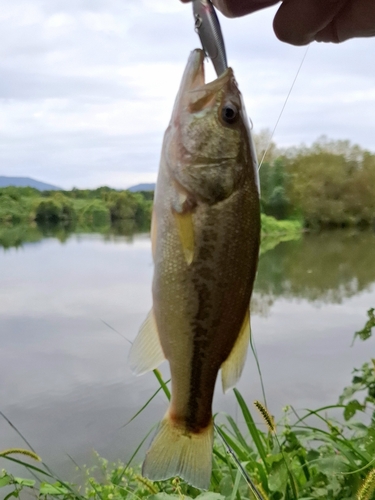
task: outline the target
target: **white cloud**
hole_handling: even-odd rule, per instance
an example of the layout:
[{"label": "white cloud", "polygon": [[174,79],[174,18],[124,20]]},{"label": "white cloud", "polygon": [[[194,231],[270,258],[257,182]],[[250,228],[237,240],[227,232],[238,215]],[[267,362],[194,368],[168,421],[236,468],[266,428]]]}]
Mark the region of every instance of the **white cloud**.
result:
[{"label": "white cloud", "polygon": [[[185,5],[176,0],[39,0],[3,0],[0,15],[0,173],[4,175],[22,175],[36,177],[70,189],[73,185],[94,187],[101,184],[123,187],[139,181],[155,181],[163,133],[168,123],[173,103],[189,52],[200,44],[194,31],[191,5]],[[373,86],[375,70],[372,60],[374,38],[346,42],[341,45],[312,44],[275,134],[275,140],[280,146],[312,142],[323,133],[334,138],[349,139],[375,151],[374,128],[375,92]],[[302,58],[305,49],[288,46],[278,41],[272,31],[272,18],[275,9],[268,9],[240,19],[221,19],[226,42],[229,62],[233,66],[256,130],[266,127],[273,128]]]}]

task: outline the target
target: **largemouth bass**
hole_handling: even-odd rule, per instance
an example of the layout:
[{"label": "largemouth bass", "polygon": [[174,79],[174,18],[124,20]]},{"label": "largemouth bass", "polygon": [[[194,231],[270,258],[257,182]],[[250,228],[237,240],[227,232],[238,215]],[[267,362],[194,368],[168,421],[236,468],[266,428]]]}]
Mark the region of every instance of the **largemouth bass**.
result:
[{"label": "largemouth bass", "polygon": [[142,474],[155,481],[178,475],[194,486],[204,489],[209,487],[211,477],[213,436],[212,401],[217,374],[221,368],[223,391],[235,385],[241,374],[246,357],[250,337],[249,306],[257,266],[260,238],[259,188],[256,158],[244,105],[231,67],[212,83],[204,84],[204,51],[195,49],[190,55],[175,103],[170,123],[165,134],[155,195],[151,234],[154,263],[153,306],[131,349],[130,362],[133,371],[138,374],[154,369],[165,359],[169,360],[172,383],[172,395],[169,408],[147,453]]}]

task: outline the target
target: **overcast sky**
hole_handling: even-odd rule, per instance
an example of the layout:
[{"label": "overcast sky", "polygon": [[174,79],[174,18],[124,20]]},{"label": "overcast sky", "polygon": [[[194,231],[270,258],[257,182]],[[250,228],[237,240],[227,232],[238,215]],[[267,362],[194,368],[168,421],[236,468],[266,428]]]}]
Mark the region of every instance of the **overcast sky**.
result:
[{"label": "overcast sky", "polygon": [[[178,0],[0,0],[0,175],[28,176],[66,188],[106,185],[122,188],[141,182],[153,182],[156,178],[163,133],[168,124],[173,103],[189,52],[200,44],[194,31],[191,5],[180,4]],[[348,139],[375,152],[375,38],[344,42],[341,46],[312,43],[273,139],[280,146],[310,144],[320,135],[325,134],[334,139]],[[278,41],[272,32],[272,19],[276,8],[270,8],[240,19],[220,19],[226,42],[229,63],[233,68],[256,132],[274,126],[306,48],[288,46]]]}]

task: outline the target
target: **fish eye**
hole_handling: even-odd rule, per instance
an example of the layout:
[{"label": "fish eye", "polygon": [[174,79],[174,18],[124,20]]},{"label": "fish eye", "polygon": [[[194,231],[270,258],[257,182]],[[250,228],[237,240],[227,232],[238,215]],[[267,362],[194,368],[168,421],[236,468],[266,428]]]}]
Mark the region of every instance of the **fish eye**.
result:
[{"label": "fish eye", "polygon": [[238,109],[234,104],[230,103],[226,103],[222,108],[221,115],[222,113],[222,118],[226,123],[230,124],[234,123],[238,116]]}]

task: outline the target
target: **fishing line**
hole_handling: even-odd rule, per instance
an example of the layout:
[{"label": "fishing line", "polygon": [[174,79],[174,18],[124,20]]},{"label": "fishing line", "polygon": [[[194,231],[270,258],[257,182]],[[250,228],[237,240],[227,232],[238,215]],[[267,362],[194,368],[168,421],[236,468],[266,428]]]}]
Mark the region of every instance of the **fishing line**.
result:
[{"label": "fishing line", "polygon": [[231,447],[227,442],[219,426],[214,423],[214,427],[217,433],[221,439],[228,453],[232,458],[235,462],[243,476],[249,487],[251,491],[257,500],[265,500],[257,488],[247,472],[237,457],[234,451]]},{"label": "fishing line", "polygon": [[282,108],[278,117],[275,125],[272,131],[270,139],[268,144],[264,152],[261,160],[259,164],[258,171],[259,171],[262,165],[266,155],[271,145],[273,137],[286,105],[293,89],[296,81],[301,69],[307,55],[310,45],[308,45],[305,51],[297,71],[291,86],[284,102]]}]

